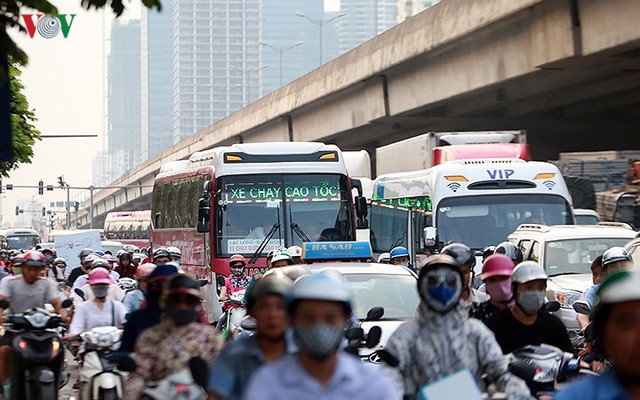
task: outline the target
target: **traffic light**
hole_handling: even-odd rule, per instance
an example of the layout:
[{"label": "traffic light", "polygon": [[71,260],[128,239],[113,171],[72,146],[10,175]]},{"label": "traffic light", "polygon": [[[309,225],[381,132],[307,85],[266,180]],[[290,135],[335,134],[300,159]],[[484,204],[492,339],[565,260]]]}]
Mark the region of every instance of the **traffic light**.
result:
[{"label": "traffic light", "polygon": [[38,191],[39,195],[43,195],[44,191],[44,184],[42,180],[40,180],[38,184]]},{"label": "traffic light", "polygon": [[78,212],[79,210],[80,203],[76,201],[75,203],[74,201],[74,208],[75,212]]},{"label": "traffic light", "polygon": [[46,215],[46,209],[44,206],[42,209],[42,216],[45,217]]},{"label": "traffic light", "polygon": [[65,182],[64,181],[63,176],[59,176],[58,178],[58,182],[60,186],[60,187],[64,187],[65,186]]},{"label": "traffic light", "polygon": [[20,212],[19,206],[16,206],[15,211],[15,215],[18,216]]},{"label": "traffic light", "polygon": [[2,184],[2,179],[0,179],[0,192],[1,194],[3,189]]}]

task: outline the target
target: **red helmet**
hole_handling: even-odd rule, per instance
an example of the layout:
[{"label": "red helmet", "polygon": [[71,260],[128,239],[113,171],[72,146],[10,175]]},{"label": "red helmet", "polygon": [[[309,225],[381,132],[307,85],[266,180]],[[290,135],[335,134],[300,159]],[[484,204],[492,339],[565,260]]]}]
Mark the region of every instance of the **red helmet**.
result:
[{"label": "red helmet", "polygon": [[245,257],[239,254],[234,254],[236,255],[231,256],[229,260],[229,265],[232,265],[233,263],[240,262],[244,265],[242,266],[246,266],[246,262]]},{"label": "red helmet", "polygon": [[491,277],[498,276],[511,276],[513,270],[515,266],[513,260],[509,257],[503,254],[496,253],[486,258],[483,265],[481,277],[483,281]]},{"label": "red helmet", "polygon": [[45,256],[41,252],[37,251],[29,251],[23,256],[23,260],[22,265],[26,266],[45,267]]},{"label": "red helmet", "polygon": [[156,267],[156,265],[152,263],[144,263],[137,268],[135,273],[135,277],[136,279],[140,279],[145,277],[149,275]]}]

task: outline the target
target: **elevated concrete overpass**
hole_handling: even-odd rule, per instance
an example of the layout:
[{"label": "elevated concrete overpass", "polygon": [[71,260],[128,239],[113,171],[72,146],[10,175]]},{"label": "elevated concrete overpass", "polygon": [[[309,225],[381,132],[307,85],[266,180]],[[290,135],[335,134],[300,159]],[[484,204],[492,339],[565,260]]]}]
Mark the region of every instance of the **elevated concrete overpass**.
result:
[{"label": "elevated concrete overpass", "polygon": [[[163,162],[188,158],[193,152],[235,142],[280,141],[322,141],[336,143],[344,149],[367,149],[373,156],[377,147],[428,131],[514,129],[527,129],[534,158],[554,158],[559,151],[634,148],[640,114],[636,111],[640,102],[640,32],[636,25],[640,18],[640,2],[633,0],[446,0],[437,5],[400,24],[379,36],[180,142],[117,180],[112,185],[133,185],[137,188],[103,190],[95,194],[94,223],[100,227],[107,211],[150,207],[150,190],[138,186],[150,184]],[[87,227],[89,213],[86,208],[79,213],[80,223]]]}]

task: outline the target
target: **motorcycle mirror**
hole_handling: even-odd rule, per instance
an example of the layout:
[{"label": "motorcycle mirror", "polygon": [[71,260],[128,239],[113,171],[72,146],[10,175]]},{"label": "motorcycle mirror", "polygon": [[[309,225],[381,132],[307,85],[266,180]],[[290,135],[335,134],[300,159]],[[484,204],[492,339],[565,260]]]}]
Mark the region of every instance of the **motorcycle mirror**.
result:
[{"label": "motorcycle mirror", "polygon": [[591,308],[589,304],[583,301],[576,301],[573,305],[574,310],[578,313],[581,314],[586,315],[590,315],[591,313]]},{"label": "motorcycle mirror", "polygon": [[545,312],[556,312],[560,310],[560,303],[557,301],[549,301],[544,304],[543,308]]},{"label": "motorcycle mirror", "polygon": [[199,279],[198,282],[199,286],[202,287],[206,286],[208,284],[208,280],[204,279]]},{"label": "motorcycle mirror", "polygon": [[524,361],[520,360],[514,360],[509,366],[509,372],[522,379],[526,382],[532,382],[536,374],[536,367]]},{"label": "motorcycle mirror", "polygon": [[246,316],[241,320],[240,327],[245,330],[253,331],[257,330],[257,323],[255,319],[250,316]]},{"label": "motorcycle mirror", "polygon": [[382,332],[381,328],[378,326],[372,326],[367,334],[366,341],[366,347],[371,349],[380,343]]},{"label": "motorcycle mirror", "polygon": [[221,287],[224,286],[225,286],[225,280],[224,276],[218,275],[216,279],[217,284]]},{"label": "motorcycle mirror", "polygon": [[200,386],[206,389],[208,385],[208,365],[206,361],[200,357],[194,357],[189,360],[189,366],[194,382]]},{"label": "motorcycle mirror", "polygon": [[358,340],[359,341],[363,339],[364,339],[365,335],[364,334],[364,330],[361,328],[349,328],[351,329],[347,329],[345,333],[345,337],[350,341],[354,341]]},{"label": "motorcycle mirror", "polygon": [[128,356],[126,356],[118,360],[117,364],[117,368],[121,371],[126,372],[133,372],[137,369],[137,365],[134,359]]},{"label": "motorcycle mirror", "polygon": [[73,305],[73,301],[70,299],[66,299],[62,301],[61,306],[61,307],[66,309],[67,308],[71,307]]},{"label": "motorcycle mirror", "polygon": [[367,313],[365,320],[366,321],[379,321],[384,315],[384,308],[380,307],[372,307]]},{"label": "motorcycle mirror", "polygon": [[0,300],[0,308],[5,309],[9,308],[10,306],[10,304],[8,300],[4,299],[2,300]]},{"label": "motorcycle mirror", "polygon": [[86,300],[84,291],[79,288],[75,288],[74,291],[82,300]]}]

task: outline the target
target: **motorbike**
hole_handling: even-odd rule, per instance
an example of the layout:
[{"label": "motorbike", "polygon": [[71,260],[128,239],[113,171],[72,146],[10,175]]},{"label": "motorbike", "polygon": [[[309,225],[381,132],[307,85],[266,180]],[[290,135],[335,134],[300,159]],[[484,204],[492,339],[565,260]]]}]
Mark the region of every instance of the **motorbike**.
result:
[{"label": "motorbike", "polygon": [[126,374],[116,368],[116,364],[111,361],[114,344],[119,343],[123,330],[112,326],[95,327],[87,332],[80,334],[80,337],[84,343],[84,354],[82,358],[82,364],[79,371],[81,384],[80,385],[80,398],[83,400],[114,400],[122,398]]},{"label": "motorbike", "polygon": [[[42,308],[32,308],[21,314],[10,315],[4,329],[15,334],[11,344],[11,369],[10,378],[11,384],[10,399],[33,399],[52,400],[58,398],[58,390],[68,379],[63,376],[64,349],[61,339],[56,330],[62,324],[62,319],[57,315]],[[0,300],[0,307],[6,309],[11,305],[7,300]],[[72,306],[72,300],[66,300],[62,302],[63,309]]]},{"label": "motorbike", "polygon": [[226,322],[221,331],[222,337],[227,341],[233,340],[241,330],[241,323],[246,314],[246,310],[243,301],[246,289],[244,289],[234,292],[229,295],[229,299],[224,302],[232,306],[225,312],[227,316]]},{"label": "motorbike", "polygon": [[138,282],[134,279],[126,277],[123,277],[118,280],[118,284],[122,290],[123,289],[126,292],[130,290],[135,290],[138,286]]}]

